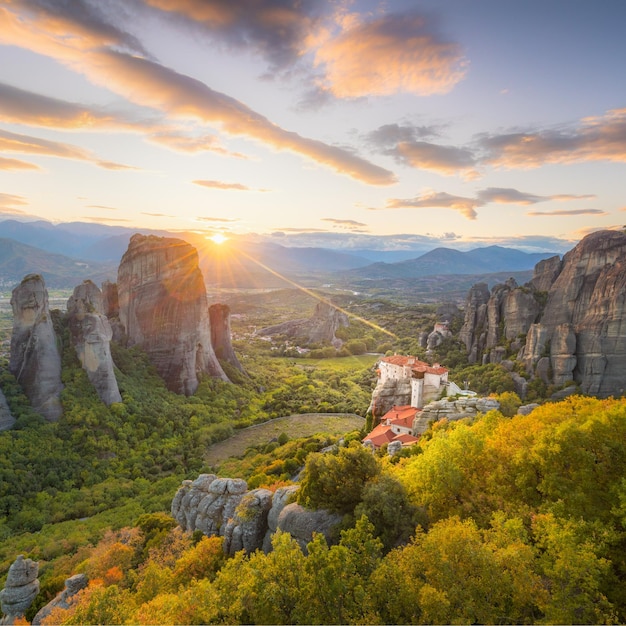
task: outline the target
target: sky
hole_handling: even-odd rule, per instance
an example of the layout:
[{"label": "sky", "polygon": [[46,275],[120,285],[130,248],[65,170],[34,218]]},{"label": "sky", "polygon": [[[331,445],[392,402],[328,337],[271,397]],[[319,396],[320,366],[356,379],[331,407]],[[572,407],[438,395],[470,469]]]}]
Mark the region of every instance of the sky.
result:
[{"label": "sky", "polygon": [[493,0],[0,0],[0,219],[83,221],[136,228],[206,231],[232,237],[256,236],[291,245],[401,248],[426,242],[464,249],[497,243],[531,251],[565,251],[588,232],[626,224],[626,83],[624,79],[626,4],[623,0],[525,0],[521,3]]}]

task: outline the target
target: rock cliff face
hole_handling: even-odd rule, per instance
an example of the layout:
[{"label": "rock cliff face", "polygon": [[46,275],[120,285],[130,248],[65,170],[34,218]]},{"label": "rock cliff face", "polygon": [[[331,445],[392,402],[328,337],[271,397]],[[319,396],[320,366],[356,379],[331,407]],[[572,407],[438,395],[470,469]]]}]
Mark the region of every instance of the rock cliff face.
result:
[{"label": "rock cliff face", "polygon": [[108,320],[104,313],[102,294],[100,290],[93,282],[87,280],[74,289],[73,295],[69,299],[67,305],[67,316],[70,333],[71,342],[75,349],[82,366],[101,400],[108,405],[122,400],[114,372],[110,348],[110,341],[112,337],[112,330]]},{"label": "rock cliff face", "polygon": [[11,303],[13,311],[13,328],[9,369],[23,388],[34,409],[50,421],[57,421],[62,413],[60,394],[63,387],[61,380],[61,360],[48,304],[48,294],[42,277],[34,273],[25,277],[12,293]]},{"label": "rock cliff face", "polygon": [[10,567],[4,589],[0,593],[0,607],[2,611],[9,619],[23,616],[30,606],[39,592],[40,584],[38,578],[37,579],[39,564],[20,555]]},{"label": "rock cliff face", "polygon": [[412,392],[410,379],[395,379],[389,378],[382,384],[379,380],[372,393],[372,397],[368,411],[377,417],[384,415],[395,406],[406,406],[411,404]]},{"label": "rock cliff face", "polygon": [[5,430],[12,428],[15,423],[15,419],[11,413],[4,394],[0,390],[0,431]]},{"label": "rock cliff face", "polygon": [[234,351],[231,341],[230,314],[230,308],[225,304],[214,304],[209,307],[209,314],[211,333],[211,340],[213,348],[218,359],[228,363],[243,373],[245,372]]},{"label": "rock cliff face", "polygon": [[119,301],[117,284],[107,280],[103,282],[101,287],[103,312],[109,321],[112,331],[112,340],[121,345],[126,345],[126,340],[125,329],[119,318]]},{"label": "rock cliff face", "polygon": [[[478,303],[476,285],[468,295],[465,322],[460,338],[466,343],[469,362],[475,362],[482,357],[484,361],[494,361],[496,346],[508,341],[510,352],[518,351],[517,358],[523,362],[528,372],[558,386],[570,383],[580,385],[581,392],[602,397],[620,394],[626,391],[626,284],[626,234],[618,231],[600,231],[587,236],[561,260],[555,257],[542,261],[536,266],[533,278],[524,288],[510,284],[494,287],[486,304],[484,300],[485,290],[480,288],[481,299]],[[483,305],[488,312],[481,317],[477,311]]]},{"label": "rock cliff face", "polygon": [[336,331],[341,327],[349,326],[349,321],[347,315],[329,303],[320,301],[316,306],[313,314],[310,318],[295,320],[262,329],[256,332],[261,336],[284,335],[300,342],[304,345],[312,343],[330,343],[336,347],[341,347],[342,341],[336,337]]},{"label": "rock cliff face", "polygon": [[224,537],[224,551],[231,555],[242,549],[250,553],[258,549],[271,550],[271,536],[278,529],[289,532],[304,549],[311,540],[313,532],[322,532],[329,539],[331,529],[341,521],[341,517],[324,511],[310,511],[294,503],[287,504],[289,498],[299,486],[282,487],[274,493],[265,489],[247,490],[246,482],[239,479],[223,479],[211,474],[203,474],[193,481],[185,480],[172,501],[171,513],[183,530],[190,531],[199,530],[207,536],[218,535]]},{"label": "rock cliff face", "polygon": [[143,348],[171,391],[192,395],[197,388],[199,372],[228,381],[215,355],[211,342],[211,334],[205,286],[198,264],[198,255],[193,247],[182,240],[139,235],[133,236],[120,264],[117,281],[120,319],[125,328],[128,346],[138,345]]},{"label": "rock cliff face", "polygon": [[54,609],[67,609],[71,607],[75,600],[76,594],[81,590],[87,587],[88,583],[88,577],[84,574],[78,574],[66,579],[64,589],[52,600],[38,611],[32,621],[32,626],[40,626],[49,616]]}]

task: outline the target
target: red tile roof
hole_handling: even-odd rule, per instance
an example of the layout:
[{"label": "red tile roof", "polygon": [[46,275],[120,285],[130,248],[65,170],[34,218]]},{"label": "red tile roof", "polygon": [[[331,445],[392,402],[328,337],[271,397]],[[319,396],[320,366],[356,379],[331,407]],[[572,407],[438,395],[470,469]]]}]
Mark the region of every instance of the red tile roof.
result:
[{"label": "red tile roof", "polygon": [[449,371],[438,364],[431,366],[427,363],[420,361],[416,357],[399,355],[394,355],[381,358],[383,362],[399,366],[409,366],[415,372],[430,373],[440,375],[447,373]]},{"label": "red tile roof", "polygon": [[408,434],[402,434],[396,435],[392,430],[391,425],[379,424],[367,435],[362,440],[362,442],[370,441],[375,448],[379,448],[383,445],[392,441],[400,441],[403,446],[411,445],[419,440],[418,438]]}]

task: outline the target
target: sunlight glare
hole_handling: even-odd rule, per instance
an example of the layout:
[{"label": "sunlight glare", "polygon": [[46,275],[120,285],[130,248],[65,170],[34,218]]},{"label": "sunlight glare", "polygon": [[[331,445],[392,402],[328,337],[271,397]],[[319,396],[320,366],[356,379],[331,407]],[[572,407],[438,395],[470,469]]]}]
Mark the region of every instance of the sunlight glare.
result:
[{"label": "sunlight glare", "polygon": [[220,245],[224,243],[228,240],[228,237],[227,237],[221,233],[216,233],[211,236],[207,238],[217,245]]}]

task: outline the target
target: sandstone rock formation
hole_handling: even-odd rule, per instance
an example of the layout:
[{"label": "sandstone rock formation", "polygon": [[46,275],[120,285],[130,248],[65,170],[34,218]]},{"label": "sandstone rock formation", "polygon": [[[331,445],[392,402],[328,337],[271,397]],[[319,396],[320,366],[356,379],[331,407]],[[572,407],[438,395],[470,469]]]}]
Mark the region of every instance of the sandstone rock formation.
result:
[{"label": "sandstone rock formation", "polygon": [[342,341],[336,337],[336,331],[341,327],[349,326],[349,321],[347,315],[328,302],[319,301],[316,306],[313,315],[309,318],[290,321],[262,329],[257,331],[257,334],[263,336],[284,335],[305,345],[315,343],[329,343],[337,348],[342,345]]},{"label": "sandstone rock formation", "polygon": [[411,404],[412,394],[410,379],[393,379],[389,378],[383,382],[378,382],[372,393],[371,401],[368,410],[375,416],[379,417],[385,414],[395,406],[407,406]]},{"label": "sandstone rock formation", "polygon": [[6,430],[12,428],[15,423],[15,419],[11,413],[4,394],[0,390],[0,431]]},{"label": "sandstone rock formation", "polygon": [[88,583],[88,577],[84,574],[78,574],[66,579],[64,589],[52,600],[37,612],[32,621],[32,626],[40,626],[49,616],[54,609],[67,609],[71,607],[75,599],[76,594],[81,590],[87,587]]},{"label": "sandstone rock formation", "polygon": [[110,346],[112,331],[108,320],[104,313],[102,294],[99,288],[90,280],[86,280],[74,289],[73,295],[69,299],[67,305],[67,316],[70,333],[71,342],[75,349],[82,366],[101,400],[108,405],[122,400],[114,372]]},{"label": "sandstone rock formation", "polygon": [[103,311],[109,322],[113,333],[112,340],[121,345],[126,345],[126,340],[125,329],[119,318],[119,301],[117,284],[107,280],[102,283],[101,290]]},{"label": "sandstone rock formation", "polygon": [[178,239],[138,235],[132,237],[119,267],[117,280],[120,319],[125,328],[128,346],[138,345],[143,348],[170,390],[187,395],[193,394],[198,387],[198,374],[203,373],[228,381],[215,355],[211,342],[211,334],[205,286],[198,264],[198,254],[191,245]]},{"label": "sandstone rock formation", "polygon": [[341,521],[341,517],[322,510],[311,511],[294,503],[288,504],[288,499],[299,489],[297,485],[278,489],[275,494],[266,489],[247,490],[247,485],[244,480],[219,478],[211,474],[203,474],[193,481],[185,480],[172,501],[171,513],[183,530],[190,531],[199,530],[207,536],[218,535],[224,537],[224,551],[231,555],[240,550],[251,552],[257,549],[271,550],[271,535],[278,529],[289,532],[304,550],[312,538],[313,532],[322,532],[329,538],[331,529]]},{"label": "sandstone rock formation", "polygon": [[23,388],[34,409],[50,421],[57,421],[63,412],[60,400],[60,393],[63,387],[61,380],[61,360],[48,303],[48,295],[43,278],[35,274],[30,274],[24,278],[12,293],[11,303],[13,311],[13,328],[9,369]]},{"label": "sandstone rock formation", "polygon": [[587,236],[561,259],[555,257],[539,262],[535,268],[533,279],[523,287],[508,285],[494,287],[486,304],[484,286],[474,286],[468,295],[465,322],[460,337],[465,342],[470,362],[497,360],[496,347],[508,342],[511,353],[519,349],[517,358],[523,362],[528,373],[556,386],[578,385],[583,393],[605,397],[626,392],[626,282],[626,233],[617,231],[599,231]]},{"label": "sandstone rock formation", "polygon": [[39,564],[29,559],[24,559],[23,555],[19,555],[9,569],[4,589],[0,593],[0,607],[2,611],[9,619],[23,616],[28,609],[39,592],[40,583],[37,577],[38,573]]},{"label": "sandstone rock formation", "polygon": [[211,332],[211,340],[214,351],[219,360],[228,363],[243,373],[245,373],[234,351],[231,341],[230,314],[230,308],[225,304],[214,304],[209,307],[209,316]]}]

